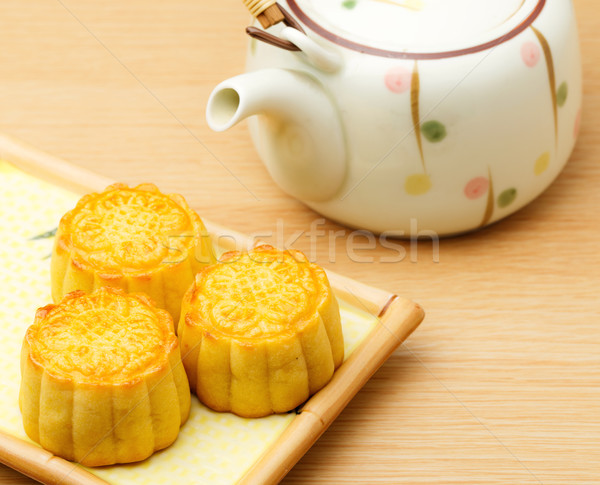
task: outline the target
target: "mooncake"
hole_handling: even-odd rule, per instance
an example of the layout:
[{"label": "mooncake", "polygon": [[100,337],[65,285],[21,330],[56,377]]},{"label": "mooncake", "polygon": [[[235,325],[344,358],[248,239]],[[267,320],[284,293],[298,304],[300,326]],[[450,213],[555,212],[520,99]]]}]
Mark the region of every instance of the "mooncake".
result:
[{"label": "mooncake", "polygon": [[201,269],[184,298],[178,329],[184,365],[191,387],[202,403],[216,411],[229,411],[244,417],[258,417],[292,410],[328,383],[336,368],[343,362],[344,348],[339,308],[325,272],[322,268],[308,261],[304,254],[296,250],[281,251],[264,244],[248,252],[230,252],[223,255],[218,263]]},{"label": "mooncake", "polygon": [[97,466],[140,461],[176,441],[180,427],[187,419],[190,407],[190,392],[186,374],[181,364],[180,350],[169,312],[156,308],[144,294],[126,294],[121,289],[101,288],[90,294],[78,291],[69,294],[57,305],[52,304],[37,310],[34,322],[27,330],[21,353],[21,383],[19,401],[25,431],[30,438],[55,455],[89,466]]},{"label": "mooncake", "polygon": [[63,216],[58,226],[51,262],[51,283],[53,299],[55,303],[71,291],[82,290],[88,293],[102,286],[119,287],[128,292],[144,292],[150,296],[156,305],[167,310],[175,321],[179,318],[181,301],[183,295],[192,282],[194,273],[202,266],[214,262],[211,241],[201,219],[187,204],[182,196],[175,194],[163,195],[154,184],[145,184],[132,188],[122,184],[114,184],[101,193],[88,194],[79,201],[75,208]]}]

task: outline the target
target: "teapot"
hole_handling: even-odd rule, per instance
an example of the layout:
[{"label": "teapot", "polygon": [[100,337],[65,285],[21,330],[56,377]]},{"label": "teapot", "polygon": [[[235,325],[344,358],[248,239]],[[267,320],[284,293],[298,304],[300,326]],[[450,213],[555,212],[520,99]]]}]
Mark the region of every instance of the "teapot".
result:
[{"label": "teapot", "polygon": [[581,63],[572,0],[288,0],[279,4],[287,21],[262,30],[255,26],[247,30],[253,36],[248,44],[246,73],[221,82],[211,93],[205,110],[210,128],[222,132],[246,118],[253,144],[274,181],[286,192],[323,215],[345,225],[378,233],[409,237],[431,230],[441,236],[458,234],[483,227],[519,210],[543,192],[561,172],[574,146],[580,124],[582,96]]}]

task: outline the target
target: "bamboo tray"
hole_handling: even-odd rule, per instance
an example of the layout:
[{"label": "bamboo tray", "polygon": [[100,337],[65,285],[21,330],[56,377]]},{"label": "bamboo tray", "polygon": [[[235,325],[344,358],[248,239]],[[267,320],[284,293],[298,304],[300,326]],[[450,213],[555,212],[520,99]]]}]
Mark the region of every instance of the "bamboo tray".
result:
[{"label": "bamboo tray", "polygon": [[[19,300],[27,297],[15,290],[0,306],[0,317],[5,306],[12,305],[4,316],[8,321],[15,316],[15,308],[25,307],[25,313],[16,316],[12,332],[8,329],[2,330],[8,335],[0,335],[0,353],[7,356],[8,362],[0,362],[8,371],[4,379],[5,409],[0,406],[0,461],[24,474],[44,483],[59,484],[149,483],[153,480],[177,481],[177,473],[191,473],[185,479],[187,484],[199,479],[203,483],[271,484],[280,481],[334,420],[358,391],[393,352],[415,329],[425,316],[423,310],[411,301],[328,271],[328,276],[340,303],[344,336],[347,340],[346,359],[327,386],[311,398],[297,412],[254,420],[245,420],[226,413],[215,413],[204,408],[194,397],[192,415],[173,446],[138,464],[89,469],[54,456],[26,438],[22,429],[17,402],[20,376],[18,372],[18,352],[23,334],[33,318],[33,303]],[[34,228],[27,238],[19,240],[17,244],[29,247],[23,241],[35,240],[38,270],[34,276],[19,274],[19,261],[10,261],[4,275],[5,279],[42,288],[43,298],[47,279],[47,256],[51,243],[52,232],[42,232],[56,226],[59,218],[83,193],[102,190],[113,181],[36,150],[8,137],[0,135],[0,183],[3,176],[15,178],[1,196],[0,219],[4,221],[3,245],[9,245],[19,231],[6,231],[12,219],[16,225],[26,216],[10,214],[9,209],[12,186],[22,184],[31,192],[21,207],[28,207],[39,197],[44,210],[46,227]],[[205,220],[205,224],[215,241],[219,241],[221,250],[248,248],[256,242],[245,236]],[[220,468],[227,467],[227,459],[233,468],[228,476],[219,476]],[[238,440],[247,440],[243,451],[235,447]],[[211,460],[223,460],[209,469],[205,464]],[[208,429],[214,421],[219,423],[219,431]],[[36,306],[42,306],[51,300],[46,296],[47,301],[35,300]],[[46,257],[40,257],[40,251],[46,251]]]}]

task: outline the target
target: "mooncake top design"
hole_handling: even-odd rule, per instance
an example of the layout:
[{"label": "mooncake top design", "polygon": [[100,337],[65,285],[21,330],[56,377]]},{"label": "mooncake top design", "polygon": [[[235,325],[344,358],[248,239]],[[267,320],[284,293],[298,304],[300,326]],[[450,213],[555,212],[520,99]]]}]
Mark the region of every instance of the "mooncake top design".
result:
[{"label": "mooncake top design", "polygon": [[119,289],[102,287],[90,295],[78,290],[69,294],[57,305],[49,305],[38,310],[34,322],[27,331],[26,336],[32,361],[55,377],[68,379],[78,383],[99,384],[113,384],[133,382],[167,365],[169,353],[179,344],[172,330],[171,318],[166,311],[154,307],[151,301],[144,294],[127,294]]},{"label": "mooncake top design", "polygon": [[234,251],[222,256],[219,264],[203,268],[197,275],[189,296],[192,310],[187,319],[188,324],[203,326],[206,331],[224,334],[235,337],[252,339],[273,337],[287,333],[297,333],[311,318],[317,318],[319,309],[329,297],[331,290],[324,270],[316,265],[309,262],[301,252],[292,250],[282,252],[264,244],[246,253]]},{"label": "mooncake top design", "polygon": [[116,184],[107,188],[104,192],[86,195],[79,202],[76,207],[62,218],[59,230],[59,243],[63,248],[74,252],[74,263],[111,274],[136,273],[144,273],[155,269],[164,263],[175,263],[186,257],[189,251],[196,243],[196,238],[203,228],[201,220],[187,205],[183,197],[175,194],[163,195],[154,184],[145,184],[132,188],[122,184]]}]

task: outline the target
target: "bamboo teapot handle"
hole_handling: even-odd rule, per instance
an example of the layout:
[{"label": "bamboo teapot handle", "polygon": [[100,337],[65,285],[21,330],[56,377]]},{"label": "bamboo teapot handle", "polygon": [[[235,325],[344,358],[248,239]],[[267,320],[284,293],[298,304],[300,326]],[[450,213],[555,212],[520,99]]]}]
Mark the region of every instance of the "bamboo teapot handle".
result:
[{"label": "bamboo teapot handle", "polygon": [[302,52],[310,63],[316,67],[326,72],[335,72],[341,67],[341,60],[339,56],[321,47],[307,36],[302,26],[290,13],[274,0],[243,0],[252,15],[257,19],[265,29],[278,23],[283,22],[286,26],[281,32],[279,37],[259,28],[252,26],[247,27],[246,31],[249,36],[266,43],[290,51]]},{"label": "bamboo teapot handle", "polygon": [[252,16],[259,20],[263,28],[265,29],[280,22],[284,21],[285,16],[280,7],[275,0],[243,0],[244,5],[247,7]]},{"label": "bamboo teapot handle", "polygon": [[[301,32],[305,33],[301,25],[280,5],[274,0],[243,0],[250,13],[259,21],[264,30],[278,23],[282,22],[289,27],[296,29]],[[256,39],[267,43],[276,47],[291,51],[298,51],[301,49],[288,40],[283,39],[254,26],[250,26],[246,28],[246,33],[250,36]]]}]

